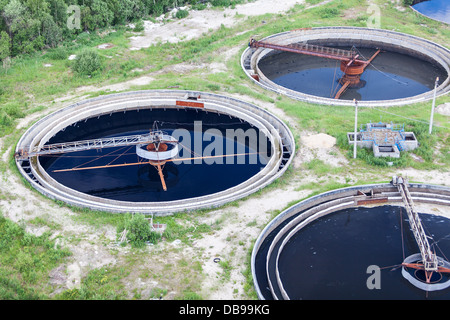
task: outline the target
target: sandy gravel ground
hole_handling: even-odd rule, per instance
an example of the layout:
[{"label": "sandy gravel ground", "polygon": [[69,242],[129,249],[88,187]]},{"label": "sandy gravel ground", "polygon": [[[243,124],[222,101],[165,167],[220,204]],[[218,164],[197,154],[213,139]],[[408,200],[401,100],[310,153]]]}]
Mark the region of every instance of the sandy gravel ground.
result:
[{"label": "sandy gravel ground", "polygon": [[226,27],[231,27],[238,21],[247,16],[256,16],[268,13],[282,13],[293,7],[296,4],[304,3],[304,0],[285,0],[275,2],[271,0],[260,0],[246,4],[237,5],[234,9],[228,8],[224,9],[204,10],[197,11],[193,10],[189,12],[189,16],[181,20],[167,23],[160,18],[157,22],[146,21],[144,24],[145,30],[144,35],[140,36],[131,37],[131,50],[137,50],[148,47],[157,42],[169,42],[174,43],[185,40],[190,40],[217,29],[223,25]]}]

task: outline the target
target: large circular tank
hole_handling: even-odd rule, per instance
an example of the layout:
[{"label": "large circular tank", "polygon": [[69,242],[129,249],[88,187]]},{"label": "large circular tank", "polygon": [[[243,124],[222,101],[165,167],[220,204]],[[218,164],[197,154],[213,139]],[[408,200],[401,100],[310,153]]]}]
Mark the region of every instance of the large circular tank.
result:
[{"label": "large circular tank", "polygon": [[[432,280],[432,284],[445,290],[430,290],[429,284],[417,287],[417,282],[422,282],[419,274],[410,268],[406,272],[412,276],[406,275],[402,267],[403,263],[413,261],[419,250],[408,221],[408,217],[399,192],[392,184],[376,184],[343,188],[317,195],[296,204],[281,213],[265,227],[256,241],[252,254],[251,262],[254,284],[259,298],[264,300],[331,299],[448,299],[450,295],[450,274],[435,273],[438,277]],[[421,184],[409,184],[409,190],[425,229],[432,235],[432,246],[441,257],[448,257],[450,246],[448,239],[449,217],[445,215],[450,204],[450,189],[446,187]],[[373,288],[374,270],[379,270],[378,288]],[[432,214],[440,211],[442,215]]]},{"label": "large circular tank", "polygon": [[[164,215],[176,212],[217,206],[246,196],[264,187],[282,175],[289,165],[295,152],[295,144],[291,132],[281,120],[257,106],[223,96],[201,92],[162,90],[151,90],[108,95],[80,102],[53,113],[34,124],[21,138],[16,147],[16,163],[21,173],[37,190],[50,197],[72,205],[115,212],[138,212]],[[44,150],[54,150],[55,146],[86,146],[99,146],[62,154],[50,154]],[[155,142],[152,129],[156,124],[161,142],[156,153],[155,143],[140,143],[143,138]],[[126,144],[136,138],[136,143]]]},{"label": "large circular tank", "polygon": [[425,101],[433,99],[435,84],[437,96],[446,95],[450,90],[450,51],[443,46],[421,38],[393,31],[352,27],[319,27],[302,29],[272,35],[258,41],[283,46],[315,46],[338,49],[354,50],[360,60],[368,61],[373,58],[364,70],[356,86],[344,88],[342,94],[338,94],[345,83],[341,80],[350,74],[343,72],[342,62],[333,59],[277,50],[267,47],[248,47],[241,56],[241,67],[252,81],[264,88],[295,99],[319,104],[336,105],[353,105],[353,99],[358,100],[359,106],[385,106],[402,105]]}]

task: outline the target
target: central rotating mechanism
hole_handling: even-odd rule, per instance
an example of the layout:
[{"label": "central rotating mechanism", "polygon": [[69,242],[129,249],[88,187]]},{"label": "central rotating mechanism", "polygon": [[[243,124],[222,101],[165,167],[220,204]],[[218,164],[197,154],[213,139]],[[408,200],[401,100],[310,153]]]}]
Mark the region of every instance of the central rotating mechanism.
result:
[{"label": "central rotating mechanism", "polygon": [[150,132],[149,139],[150,143],[146,144],[142,144],[136,145],[136,154],[140,157],[147,160],[149,164],[153,165],[158,171],[162,186],[165,192],[167,191],[167,187],[165,183],[163,172],[163,168],[167,161],[171,160],[177,156],[179,151],[178,145],[178,141],[173,137],[167,134],[162,131],[156,129]]}]

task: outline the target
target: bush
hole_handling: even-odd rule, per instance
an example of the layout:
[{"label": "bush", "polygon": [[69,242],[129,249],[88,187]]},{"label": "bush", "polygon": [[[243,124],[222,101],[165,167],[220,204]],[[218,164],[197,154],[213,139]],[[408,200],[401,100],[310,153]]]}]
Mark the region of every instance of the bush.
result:
[{"label": "bush", "polygon": [[5,31],[1,31],[0,34],[0,61],[1,61],[10,56],[11,52],[11,40],[9,36]]},{"label": "bush", "polygon": [[136,23],[133,31],[137,32],[141,32],[145,30],[145,28],[144,24],[142,20],[140,20],[137,22]]},{"label": "bush", "polygon": [[231,5],[231,1],[229,0],[212,0],[211,3],[214,6],[220,6],[227,7]]},{"label": "bush", "polygon": [[176,13],[176,17],[177,19],[181,19],[187,17],[189,14],[190,13],[186,10],[178,10]]},{"label": "bush", "polygon": [[413,5],[415,1],[413,0],[403,0],[403,5],[405,6],[409,6]]},{"label": "bush", "polygon": [[203,10],[207,8],[207,5],[203,3],[200,3],[192,5],[192,9],[194,10],[198,10],[199,11]]},{"label": "bush", "polygon": [[127,221],[124,226],[127,231],[127,238],[130,242],[133,247],[140,248],[144,246],[147,241],[155,244],[160,237],[158,233],[151,231],[150,225],[143,214],[135,214],[132,218]]},{"label": "bush", "polygon": [[73,70],[79,74],[84,75],[91,75],[97,71],[101,69],[102,65],[101,60],[99,55],[96,51],[92,50],[85,50],[79,55],[75,61],[74,65]]}]

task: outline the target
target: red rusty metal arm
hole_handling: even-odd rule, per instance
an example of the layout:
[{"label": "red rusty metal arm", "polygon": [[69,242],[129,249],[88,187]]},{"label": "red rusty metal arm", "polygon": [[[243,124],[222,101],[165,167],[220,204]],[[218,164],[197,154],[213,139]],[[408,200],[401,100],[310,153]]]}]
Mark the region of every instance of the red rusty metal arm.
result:
[{"label": "red rusty metal arm", "polygon": [[332,48],[315,45],[302,44],[298,44],[280,45],[251,39],[249,45],[251,47],[258,48],[258,47],[274,49],[275,50],[284,51],[309,55],[332,59],[336,60],[345,61],[350,64],[354,62],[361,64],[366,64],[365,60],[356,59],[357,57],[356,53],[352,51]]},{"label": "red rusty metal arm", "polygon": [[164,177],[162,170],[161,163],[158,161],[159,162],[155,164],[157,170],[160,177],[161,183],[164,191],[167,191],[167,188]]},{"label": "red rusty metal arm", "polygon": [[434,272],[441,273],[450,273],[450,269],[440,266],[439,265],[436,271],[429,271],[425,270],[425,266],[421,263],[402,263],[402,267],[403,266],[407,268],[410,268],[418,270],[423,270],[425,273],[425,277],[426,283],[430,283],[431,279],[432,276]]},{"label": "red rusty metal arm", "polygon": [[[403,263],[402,266],[409,268],[420,270],[424,270],[424,265],[421,263]],[[438,266],[438,270],[434,272],[445,273],[450,273],[450,268],[446,268],[441,266]]]},{"label": "red rusty metal arm", "polygon": [[372,56],[370,59],[365,62],[366,63],[364,67],[364,70],[371,62],[381,51],[381,49],[378,49]]},{"label": "red rusty metal arm", "polygon": [[337,93],[334,98],[337,99],[339,99],[343,92],[346,91],[347,87],[350,85],[350,81],[346,81]]}]

